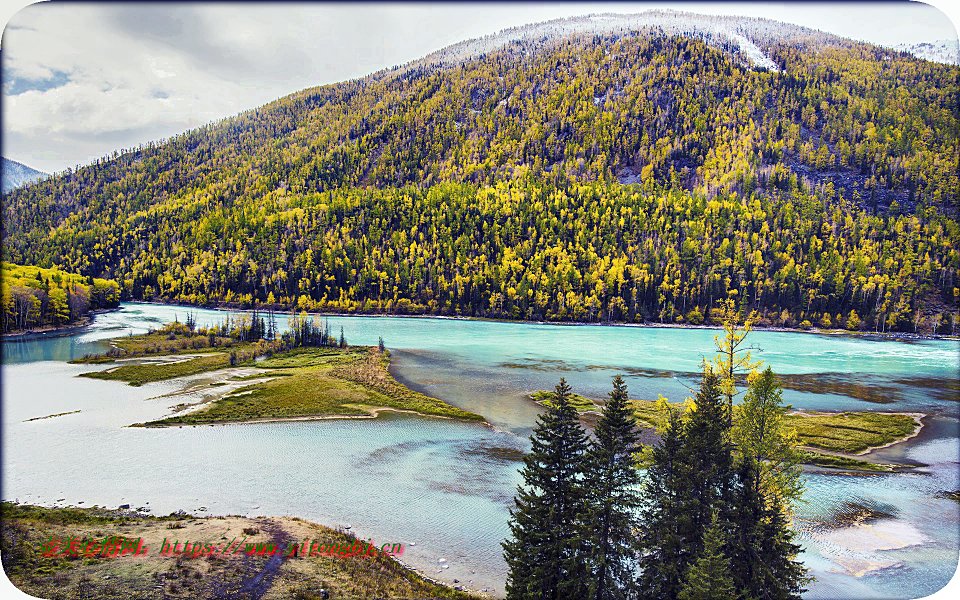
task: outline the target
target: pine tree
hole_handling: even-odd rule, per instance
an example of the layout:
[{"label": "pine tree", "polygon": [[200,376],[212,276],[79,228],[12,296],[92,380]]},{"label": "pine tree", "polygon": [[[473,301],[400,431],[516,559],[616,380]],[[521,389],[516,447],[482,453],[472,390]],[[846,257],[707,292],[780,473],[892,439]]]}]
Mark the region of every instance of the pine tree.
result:
[{"label": "pine tree", "polygon": [[728,546],[734,582],[743,593],[743,598],[770,600],[798,600],[808,579],[804,566],[795,559],[800,550],[799,546],[793,543],[793,533],[789,527],[783,505],[775,498],[769,501],[765,496],[763,490],[755,485],[757,466],[753,459],[746,457],[739,464],[736,506],[733,515],[732,532]]},{"label": "pine tree", "polygon": [[684,580],[684,585],[677,596],[678,600],[735,600],[739,595],[736,591],[731,572],[730,559],[724,555],[724,538],[721,526],[717,517],[717,511],[714,511],[710,524],[704,536],[704,549],[695,562],[689,567]]},{"label": "pine tree", "polygon": [[800,600],[802,594],[805,590],[804,585],[810,581],[803,563],[795,560],[801,549],[794,541],[794,533],[790,528],[787,519],[787,514],[778,498],[774,497],[765,502],[764,514],[759,526],[757,551],[759,567],[756,578],[758,590],[758,597],[764,600]]},{"label": "pine tree", "polygon": [[703,549],[703,538],[715,511],[720,511],[721,524],[726,521],[733,489],[732,448],[729,440],[728,409],[723,400],[720,377],[706,364],[700,389],[695,398],[695,409],[691,411],[686,427],[685,443],[681,455],[686,466],[691,470],[690,481],[691,502],[687,508],[691,522],[691,528],[688,534],[687,541],[696,553]]},{"label": "pine tree", "polygon": [[339,345],[340,348],[346,348],[347,344],[345,338],[343,327],[341,326],[340,330]]},{"label": "pine tree", "polygon": [[680,411],[668,407],[660,440],[651,452],[643,489],[644,506],[641,511],[638,545],[641,553],[638,562],[641,573],[638,581],[640,596],[646,600],[674,600],[681,589],[683,575],[689,562],[690,548],[682,532],[690,530],[690,516],[686,509],[690,502],[690,486],[689,473],[682,456],[685,439],[684,425]]},{"label": "pine tree", "polygon": [[525,483],[518,487],[514,509],[510,511],[511,538],[503,543],[504,554],[509,570],[506,586],[507,598],[513,600],[542,600],[579,599],[584,597],[583,570],[584,558],[578,543],[582,530],[578,517],[583,511],[582,467],[586,436],[578,420],[576,410],[569,404],[570,388],[561,378],[546,412],[539,417],[531,439],[532,446],[521,471]]},{"label": "pine tree", "polygon": [[585,521],[590,558],[590,580],[588,586],[588,597],[597,600],[610,600],[628,597],[633,578],[634,553],[636,545],[634,531],[637,526],[637,509],[640,504],[638,487],[640,479],[634,455],[640,450],[634,413],[629,404],[627,390],[622,377],[616,376],[613,382],[613,389],[595,428],[595,439],[590,445],[586,457],[584,486],[589,508]]}]

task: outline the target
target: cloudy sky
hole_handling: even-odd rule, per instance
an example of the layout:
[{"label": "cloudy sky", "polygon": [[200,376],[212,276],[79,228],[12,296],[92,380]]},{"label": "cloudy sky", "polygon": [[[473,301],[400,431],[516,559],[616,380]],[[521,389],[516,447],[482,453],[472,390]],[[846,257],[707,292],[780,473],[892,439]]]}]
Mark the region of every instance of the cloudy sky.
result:
[{"label": "cloudy sky", "polygon": [[[2,95],[3,155],[47,172],[58,171],[149,140],[162,138],[267,102],[300,89],[356,77],[417,58],[455,42],[492,33],[508,27],[560,17],[610,11],[628,14],[662,6],[693,12],[761,16],[817,28],[850,37],[887,45],[909,42],[957,38],[956,29],[938,8],[908,2],[836,4],[771,3],[725,4],[718,3],[408,4],[343,4],[169,3],[147,4],[48,2],[23,7],[29,0],[0,0],[7,24],[2,37]],[[947,0],[930,0],[956,18]]]}]

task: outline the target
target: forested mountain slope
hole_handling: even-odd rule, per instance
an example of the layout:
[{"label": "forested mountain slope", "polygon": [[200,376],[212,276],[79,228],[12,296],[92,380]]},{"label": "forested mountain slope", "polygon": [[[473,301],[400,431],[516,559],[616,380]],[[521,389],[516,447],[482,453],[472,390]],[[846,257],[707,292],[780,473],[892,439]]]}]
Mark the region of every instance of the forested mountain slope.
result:
[{"label": "forested mountain slope", "polygon": [[684,16],[681,25],[583,30],[558,21],[520,35],[507,33],[356,81],[305,90],[259,109],[62,174],[4,197],[4,240],[9,261],[47,265],[123,281],[125,297],[337,311],[430,313],[555,320],[700,321],[717,301],[731,294],[765,314],[765,323],[949,331],[956,326],[958,251],[958,67],[767,21],[706,18]]}]

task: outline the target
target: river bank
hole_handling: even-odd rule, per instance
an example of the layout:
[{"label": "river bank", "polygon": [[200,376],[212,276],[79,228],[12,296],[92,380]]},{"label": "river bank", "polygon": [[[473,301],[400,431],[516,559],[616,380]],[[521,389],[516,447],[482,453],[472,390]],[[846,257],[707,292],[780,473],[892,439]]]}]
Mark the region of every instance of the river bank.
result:
[{"label": "river bank", "polygon": [[[414,319],[431,319],[476,322],[511,323],[542,325],[573,326],[660,328],[695,330],[723,330],[723,325],[693,325],[682,323],[668,323],[646,322],[640,323],[610,322],[551,321],[430,314],[367,313],[307,312],[308,316],[326,317],[387,318]],[[889,340],[953,340],[960,341],[960,335],[944,334],[923,334],[904,332],[889,332],[837,329],[824,329],[813,327],[808,329],[773,326],[756,326],[752,329],[757,332],[801,333],[820,335],[862,337]],[[267,306],[253,309],[221,304],[210,306],[198,306],[165,302],[138,301],[127,303],[131,305],[139,304],[182,307],[186,309],[200,309],[227,312],[258,313],[263,314],[271,309]],[[302,314],[295,311],[273,309],[278,314]]]},{"label": "river bank", "polygon": [[[345,530],[333,529],[295,517],[196,516],[182,512],[157,517],[126,505],[119,509],[35,506],[3,502],[1,533],[4,551],[4,569],[11,581],[22,590],[43,598],[127,598],[160,593],[165,597],[231,598],[246,591],[263,600],[294,598],[309,600],[319,597],[322,588],[332,597],[397,598],[421,597],[466,600],[488,597],[481,591],[470,592],[470,582],[448,586],[420,573],[382,550],[382,544],[370,544],[365,556],[310,553],[310,546],[348,548],[364,541]],[[110,535],[138,541],[139,553],[108,554]],[[67,553],[70,538],[99,542],[99,553],[72,555]],[[198,550],[192,553],[175,549],[189,543]],[[396,540],[375,540],[380,542],[405,544]]]}]

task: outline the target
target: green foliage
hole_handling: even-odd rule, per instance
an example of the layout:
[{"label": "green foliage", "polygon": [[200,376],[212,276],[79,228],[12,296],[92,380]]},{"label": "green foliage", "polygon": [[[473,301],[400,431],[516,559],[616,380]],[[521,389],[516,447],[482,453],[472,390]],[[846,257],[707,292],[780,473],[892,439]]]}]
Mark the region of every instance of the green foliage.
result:
[{"label": "green foliage", "polygon": [[76,323],[91,310],[115,307],[119,305],[120,295],[119,287],[116,282],[62,271],[57,268],[48,269],[31,266],[25,266],[2,262],[0,266],[0,281],[2,308],[0,312],[0,332],[20,331],[34,327],[52,326],[57,327]]},{"label": "green foliage", "polygon": [[724,546],[725,542],[715,510],[711,523],[704,536],[704,549],[695,562],[691,564],[685,576],[683,586],[677,596],[678,600],[734,600],[739,596],[735,589],[731,572],[730,559],[724,555]]},{"label": "green foliage", "polygon": [[641,597],[653,600],[669,600],[676,597],[683,585],[683,578],[690,560],[691,549],[687,545],[691,543],[686,534],[691,528],[691,515],[688,510],[691,485],[687,466],[683,461],[683,453],[687,438],[680,410],[668,408],[663,430],[660,440],[650,453],[650,464],[646,471],[643,490],[644,505],[641,510],[638,546],[641,551],[639,565],[641,571],[638,583]]},{"label": "green foliage", "polygon": [[743,401],[736,412],[732,434],[733,441],[741,458],[750,460],[756,465],[754,482],[749,483],[768,498],[775,498],[786,504],[800,497],[803,489],[797,451],[798,440],[794,422],[786,420],[786,414],[790,407],[782,405],[782,389],[772,369],[768,367],[752,379]]},{"label": "green foliage", "polygon": [[587,586],[588,600],[617,600],[631,597],[633,586],[636,543],[637,513],[640,502],[638,491],[640,480],[636,459],[640,446],[636,431],[636,423],[623,379],[618,375],[613,382],[613,389],[595,427],[595,438],[590,444],[585,455],[584,486],[586,493],[586,507],[584,520],[587,555],[590,567]]},{"label": "green foliage", "polygon": [[531,439],[532,449],[525,457],[521,472],[524,482],[518,489],[510,515],[511,538],[503,543],[504,554],[509,570],[506,586],[507,599],[514,600],[581,598],[585,589],[580,517],[583,509],[584,490],[582,486],[583,458],[586,445],[586,436],[577,420],[577,414],[568,401],[569,387],[562,378],[555,390],[555,397],[545,413],[539,417]]}]

